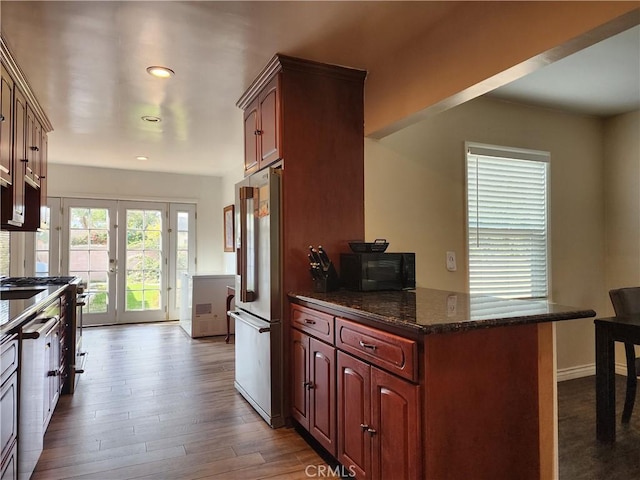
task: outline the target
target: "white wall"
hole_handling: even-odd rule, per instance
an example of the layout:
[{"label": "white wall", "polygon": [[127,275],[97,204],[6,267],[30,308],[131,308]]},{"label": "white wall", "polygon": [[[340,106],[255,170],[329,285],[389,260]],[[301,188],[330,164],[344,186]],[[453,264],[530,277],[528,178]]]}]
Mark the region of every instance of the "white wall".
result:
[{"label": "white wall", "polygon": [[[597,118],[567,114],[551,110],[524,106],[486,98],[479,98],[425,120],[378,141],[370,139],[365,140],[365,222],[367,239],[386,238],[390,241],[389,251],[416,251],[418,286],[467,291],[464,173],[464,142],[468,141],[549,151],[551,155],[550,182],[551,278],[552,299],[558,303],[604,311],[609,307],[605,284],[604,252],[605,248],[603,159],[603,121]],[[580,367],[594,363],[593,319],[559,322],[557,330],[558,350],[558,368]],[[457,252],[458,272],[446,271],[445,254],[449,249]]]},{"label": "white wall", "polygon": [[48,172],[48,195],[54,197],[66,197],[112,199],[159,201],[193,203],[197,205],[197,272],[233,272],[225,269],[223,258],[223,231],[222,210],[224,205],[221,188],[222,182],[219,177],[186,175],[74,166],[55,164],[50,164]]}]

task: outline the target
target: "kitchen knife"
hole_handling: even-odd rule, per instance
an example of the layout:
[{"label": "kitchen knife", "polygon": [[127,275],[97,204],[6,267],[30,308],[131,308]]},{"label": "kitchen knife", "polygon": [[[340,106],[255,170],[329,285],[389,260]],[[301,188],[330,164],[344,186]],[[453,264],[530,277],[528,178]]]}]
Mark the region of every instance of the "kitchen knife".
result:
[{"label": "kitchen knife", "polygon": [[329,267],[331,263],[330,258],[329,260],[328,256],[321,245],[319,245],[318,248],[318,255],[323,268],[323,270],[327,270]]},{"label": "kitchen knife", "polygon": [[313,258],[313,262],[317,263],[322,266],[322,262],[318,253],[317,250],[310,245],[309,248],[311,257]]}]

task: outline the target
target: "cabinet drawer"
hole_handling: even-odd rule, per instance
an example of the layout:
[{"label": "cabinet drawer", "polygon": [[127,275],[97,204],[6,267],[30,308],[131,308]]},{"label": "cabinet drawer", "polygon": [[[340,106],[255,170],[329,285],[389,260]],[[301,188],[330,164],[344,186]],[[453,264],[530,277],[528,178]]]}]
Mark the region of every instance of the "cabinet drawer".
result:
[{"label": "cabinet drawer", "polygon": [[5,340],[0,347],[0,384],[3,384],[8,377],[17,369],[19,357],[18,354],[18,340],[14,338],[11,340]]},{"label": "cabinet drawer", "polygon": [[339,318],[336,318],[336,335],[335,346],[370,363],[409,380],[417,381],[417,345],[416,341],[408,339],[380,330]]},{"label": "cabinet drawer", "polygon": [[17,372],[14,372],[4,384],[0,388],[0,436],[1,458],[5,458],[17,436],[18,406],[18,381]]},{"label": "cabinet drawer", "polygon": [[292,325],[296,328],[326,342],[333,344],[334,320],[332,316],[324,313],[318,312],[314,310],[294,304],[291,308]]}]

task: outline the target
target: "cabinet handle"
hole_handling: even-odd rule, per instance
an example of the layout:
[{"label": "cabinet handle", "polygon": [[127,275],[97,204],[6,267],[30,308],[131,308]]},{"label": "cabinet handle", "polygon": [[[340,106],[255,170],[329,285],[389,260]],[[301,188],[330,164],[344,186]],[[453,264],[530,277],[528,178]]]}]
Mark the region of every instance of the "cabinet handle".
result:
[{"label": "cabinet handle", "polygon": [[304,386],[305,386],[307,390],[310,390],[314,388],[314,386],[312,382],[304,382]]},{"label": "cabinet handle", "polygon": [[5,117],[2,115],[0,115],[0,122],[1,122],[5,121]]},{"label": "cabinet handle", "polygon": [[254,133],[254,135],[262,135],[263,133],[263,131],[261,130],[255,130]]},{"label": "cabinet handle", "polygon": [[41,179],[45,179],[46,177],[41,175],[40,178]]},{"label": "cabinet handle", "polygon": [[368,430],[369,429],[369,425],[364,424],[360,424],[360,428],[361,428],[363,432]]},{"label": "cabinet handle", "polygon": [[362,342],[364,341],[359,341],[359,344],[362,348],[374,350],[378,347],[377,346],[373,344],[369,344]]},{"label": "cabinet handle", "polygon": [[24,163],[28,163],[29,160],[27,159],[20,159],[20,161]]},{"label": "cabinet handle", "polygon": [[57,370],[50,370],[52,371],[48,371],[47,376],[51,377],[52,376],[57,376],[59,375],[59,371]]},{"label": "cabinet handle", "polygon": [[366,430],[370,435],[372,437],[378,432],[375,429],[371,428],[367,428],[367,430]]},{"label": "cabinet handle", "polygon": [[29,146],[30,150],[38,152],[36,151],[39,151],[39,147],[35,146],[30,146],[30,148]]},{"label": "cabinet handle", "polygon": [[304,320],[306,324],[310,324],[312,325],[316,324],[316,321],[311,319],[306,319]]}]

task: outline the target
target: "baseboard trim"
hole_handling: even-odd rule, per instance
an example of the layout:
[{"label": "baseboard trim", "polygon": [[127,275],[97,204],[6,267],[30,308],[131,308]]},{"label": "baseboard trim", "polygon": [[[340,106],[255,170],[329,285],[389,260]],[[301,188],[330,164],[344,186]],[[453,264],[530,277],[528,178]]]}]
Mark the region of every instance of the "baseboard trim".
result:
[{"label": "baseboard trim", "polygon": [[[557,381],[560,382],[595,375],[595,364],[589,364],[585,365],[557,370]],[[615,366],[615,373],[619,375],[626,376],[626,364],[616,363]]]}]

